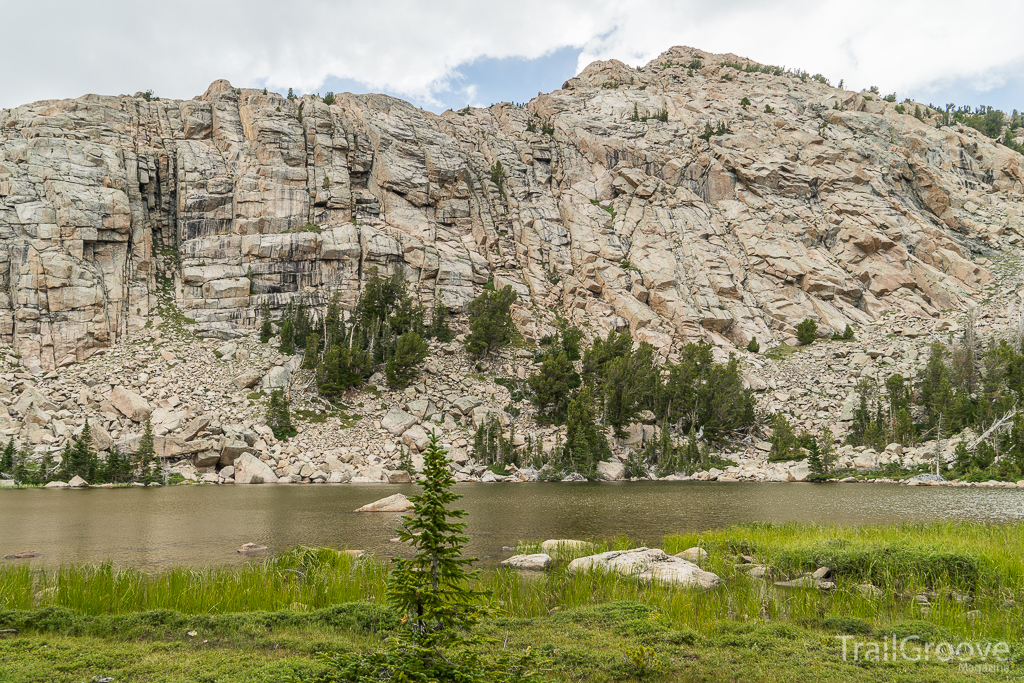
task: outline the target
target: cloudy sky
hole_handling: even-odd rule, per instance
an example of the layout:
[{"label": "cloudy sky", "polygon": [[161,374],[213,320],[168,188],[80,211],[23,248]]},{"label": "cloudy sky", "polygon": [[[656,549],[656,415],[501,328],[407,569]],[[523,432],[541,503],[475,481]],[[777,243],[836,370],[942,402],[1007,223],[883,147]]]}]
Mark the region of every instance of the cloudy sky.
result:
[{"label": "cloudy sky", "polygon": [[615,58],[638,67],[673,45],[687,45],[713,52],[730,52],[762,62],[819,73],[856,90],[876,84],[882,92],[938,104],[989,104],[1007,110],[1024,109],[1024,41],[1018,37],[1024,18],[1024,2],[926,0],[520,0],[514,3],[462,0],[351,2],[347,0],[181,0],[157,3],[146,0],[0,0],[0,14],[5,28],[0,46],[0,108],[42,99],[72,97],[88,93],[121,94],[152,89],[159,97],[188,98],[202,93],[213,79],[228,78],[234,85],[300,92],[388,92],[435,111],[505,101],[526,101],[540,92],[555,89],[593,60]]}]

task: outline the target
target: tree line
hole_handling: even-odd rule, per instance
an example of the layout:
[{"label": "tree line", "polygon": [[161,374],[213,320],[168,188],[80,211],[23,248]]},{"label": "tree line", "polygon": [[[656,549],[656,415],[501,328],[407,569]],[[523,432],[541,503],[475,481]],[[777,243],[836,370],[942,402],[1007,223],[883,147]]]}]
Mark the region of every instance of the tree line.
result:
[{"label": "tree line", "polygon": [[674,472],[689,472],[710,466],[709,444],[723,441],[734,432],[755,426],[755,401],[750,390],[744,388],[738,360],[734,356],[726,363],[714,363],[711,345],[701,342],[683,346],[678,362],[659,363],[653,347],[646,343],[636,344],[628,331],[610,331],[605,338],[598,337],[581,355],[582,332],[564,325],[560,331],[543,339],[536,360],[540,367],[526,382],[539,421],[565,426],[565,437],[547,452],[538,441],[515,449],[494,422],[479,425],[474,443],[475,457],[486,463],[528,465],[547,468],[553,477],[574,472],[588,478],[597,477],[597,463],[612,456],[608,438],[621,439],[627,436],[626,428],[648,410],[656,417],[658,438],[650,441],[627,462],[627,476],[645,476],[652,471],[662,475]]},{"label": "tree line", "polygon": [[66,444],[61,454],[60,463],[56,465],[49,451],[37,458],[26,445],[19,449],[12,437],[0,453],[0,474],[14,480],[18,485],[43,485],[51,481],[69,481],[77,475],[90,484],[157,483],[161,478],[161,464],[155,450],[154,439],[151,422],[147,418],[138,449],[133,455],[123,453],[113,444],[104,458],[96,452],[91,428],[87,419],[79,436]]},{"label": "tree line", "polygon": [[907,446],[925,440],[950,438],[968,428],[981,435],[990,427],[1000,425],[972,448],[962,437],[956,448],[955,475],[970,479],[1019,479],[1024,477],[1024,412],[1021,400],[1024,395],[1024,358],[1021,341],[992,340],[985,346],[976,341],[973,325],[969,320],[962,338],[948,345],[938,342],[932,343],[928,360],[914,379],[895,374],[878,383],[869,379],[861,380],[856,387],[856,410],[847,442],[855,446],[866,446],[882,451],[891,442]]},{"label": "tree line", "polygon": [[[418,375],[419,367],[428,354],[427,338],[447,343],[455,337],[448,323],[448,308],[439,300],[433,307],[429,324],[425,323],[426,311],[422,305],[415,303],[401,270],[386,279],[374,270],[351,311],[344,311],[337,293],[329,302],[322,316],[303,299],[289,303],[278,321],[272,321],[268,303],[262,307],[260,337],[266,344],[278,329],[280,353],[287,355],[303,354],[302,368],[313,371],[319,395],[330,401],[338,399],[347,391],[362,386],[375,372],[382,371],[388,386],[396,390],[405,387]],[[465,347],[471,357],[481,358],[510,343],[515,332],[509,311],[516,300],[516,292],[507,286],[498,292],[491,286],[468,305],[470,333],[466,336]]]}]

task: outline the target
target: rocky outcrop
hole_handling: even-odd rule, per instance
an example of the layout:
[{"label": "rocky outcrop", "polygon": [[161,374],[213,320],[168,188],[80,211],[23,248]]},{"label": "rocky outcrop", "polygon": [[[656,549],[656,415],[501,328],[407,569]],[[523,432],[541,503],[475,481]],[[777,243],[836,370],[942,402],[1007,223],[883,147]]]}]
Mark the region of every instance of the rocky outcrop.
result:
[{"label": "rocky outcrop", "polygon": [[667,555],[663,550],[643,547],[624,551],[612,551],[575,559],[568,565],[568,572],[573,573],[588,571],[605,571],[618,573],[637,578],[643,581],[654,581],[708,590],[717,587],[720,582],[719,577],[713,573],[702,570],[695,563],[676,557]]},{"label": "rocky outcrop", "polygon": [[[972,130],[898,113],[894,105],[799,76],[735,69],[741,58],[675,47],[638,70],[614,61],[594,63],[554,93],[539,96],[523,108],[506,104],[437,116],[384,95],[338,95],[331,106],[311,94],[297,100],[216,80],[201,97],[183,101],[90,95],[72,100],[38,102],[0,112],[0,342],[13,344],[25,366],[37,374],[85,359],[141,327],[173,301],[200,333],[227,338],[254,326],[263,303],[276,311],[300,295],[321,306],[335,293],[350,304],[369,274],[402,271],[424,303],[440,300],[457,312],[490,280],[520,292],[515,321],[528,339],[543,335],[556,312],[597,332],[624,327],[669,357],[683,342],[702,339],[732,348],[756,335],[763,345],[792,340],[796,322],[815,317],[822,335],[898,310],[921,318],[968,305],[991,275],[975,256],[1016,245],[1023,230],[1021,157]],[[288,382],[282,369],[263,386]]]}]

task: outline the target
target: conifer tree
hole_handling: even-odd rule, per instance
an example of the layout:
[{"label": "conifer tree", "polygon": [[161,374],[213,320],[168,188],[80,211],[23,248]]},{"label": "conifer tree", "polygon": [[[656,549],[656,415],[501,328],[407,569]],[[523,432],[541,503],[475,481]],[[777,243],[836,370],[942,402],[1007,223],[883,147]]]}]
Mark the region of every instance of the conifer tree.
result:
[{"label": "conifer tree", "polygon": [[427,335],[443,343],[449,342],[454,339],[454,335],[449,327],[447,322],[448,314],[447,308],[442,302],[437,302],[434,307],[431,322],[427,330]]},{"label": "conifer tree", "polygon": [[281,327],[279,351],[283,355],[294,355],[296,350],[294,336],[294,323],[290,320],[284,320]]},{"label": "conifer tree", "polygon": [[596,464],[611,453],[602,429],[597,425],[594,396],[590,388],[585,386],[580,390],[569,404],[566,423],[566,440],[563,451],[564,466],[569,471],[573,471],[592,479],[596,474]]},{"label": "conifer tree", "polygon": [[50,451],[45,451],[41,459],[40,464],[36,472],[35,477],[36,483],[43,485],[49,482],[54,472],[53,460]]},{"label": "conifer tree", "polygon": [[304,353],[302,365],[302,369],[316,369],[319,359],[319,335],[311,331],[306,337],[304,348]]},{"label": "conifer tree", "polygon": [[97,479],[97,457],[92,448],[92,437],[90,425],[87,419],[81,433],[74,441],[71,446],[64,451],[62,466],[62,475],[68,479],[78,476],[90,483],[99,483]]},{"label": "conifer tree", "polygon": [[511,286],[506,285],[501,291],[485,290],[468,305],[470,332],[466,337],[466,350],[472,357],[481,358],[498,349],[511,343],[515,329],[510,313],[512,304],[516,303],[517,295]]},{"label": "conifer tree", "polygon": [[267,406],[266,419],[267,424],[273,432],[276,439],[285,440],[296,435],[297,431],[291,421],[289,400],[283,389],[273,389]]},{"label": "conifer tree", "polygon": [[416,367],[427,357],[429,349],[419,334],[415,332],[408,332],[399,337],[393,357],[388,361],[385,367],[385,372],[388,386],[392,388],[404,388],[416,375]]},{"label": "conifer tree", "polygon": [[9,474],[13,473],[15,464],[15,457],[17,452],[13,437],[11,437],[0,456],[0,472]]},{"label": "conifer tree", "polygon": [[425,647],[442,646],[457,641],[461,631],[474,625],[482,613],[478,603],[483,594],[467,587],[466,583],[478,573],[467,570],[474,560],[461,557],[468,538],[464,535],[465,523],[456,521],[465,516],[465,511],[448,509],[448,505],[462,497],[450,491],[455,480],[448,467],[447,451],[439,445],[437,434],[432,432],[429,443],[424,453],[422,493],[409,498],[413,505],[411,516],[404,516],[398,538],[414,547],[415,553],[411,559],[396,559],[387,590],[388,602],[404,615],[412,642]]},{"label": "conifer tree", "polygon": [[138,481],[147,484],[159,482],[159,459],[156,453],[151,420],[147,417],[137,453],[138,468],[139,470]]}]

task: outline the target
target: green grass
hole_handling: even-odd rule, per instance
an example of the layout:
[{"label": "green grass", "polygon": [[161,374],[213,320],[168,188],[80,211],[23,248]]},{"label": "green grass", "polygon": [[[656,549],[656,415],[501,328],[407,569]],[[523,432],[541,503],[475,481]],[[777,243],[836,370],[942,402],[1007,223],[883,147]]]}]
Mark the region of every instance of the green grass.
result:
[{"label": "green grass", "polygon": [[778,361],[783,361],[798,353],[806,347],[802,346],[791,346],[784,343],[776,346],[763,353],[763,357]]},{"label": "green grass", "polygon": [[[704,567],[722,577],[722,586],[706,592],[642,583],[631,577],[592,572],[569,574],[567,564],[577,556],[639,545],[638,539],[620,538],[597,542],[588,549],[561,549],[549,571],[539,575],[489,568],[478,577],[476,587],[488,591],[491,614],[479,632],[515,652],[531,647],[543,658],[547,677],[568,681],[654,680],[860,681],[883,680],[972,680],[950,663],[842,662],[840,634],[850,634],[864,640],[915,634],[934,639],[1010,641],[1017,665],[1024,663],[1024,528],[1018,525],[943,523],[847,527],[795,524],[743,524],[719,530],[672,535],[655,544],[671,554],[699,545],[710,553]],[[297,548],[262,562],[233,568],[175,569],[151,574],[106,564],[42,569],[15,563],[0,564],[0,629],[17,629],[17,635],[0,638],[0,667],[12,681],[81,681],[108,674],[120,681],[280,680],[290,671],[317,671],[317,652],[374,648],[398,623],[384,603],[388,563],[352,557],[331,549]],[[783,589],[745,575],[737,565],[739,555],[751,555],[772,569],[772,581],[794,577],[823,565],[831,567],[836,590]],[[863,597],[856,585],[869,582],[883,590],[878,598]],[[922,592],[930,596],[931,608],[924,614],[913,598]],[[538,543],[523,543],[518,552],[538,551]],[[981,619],[971,620],[968,611],[981,610]],[[478,646],[492,654],[494,645]]]}]

